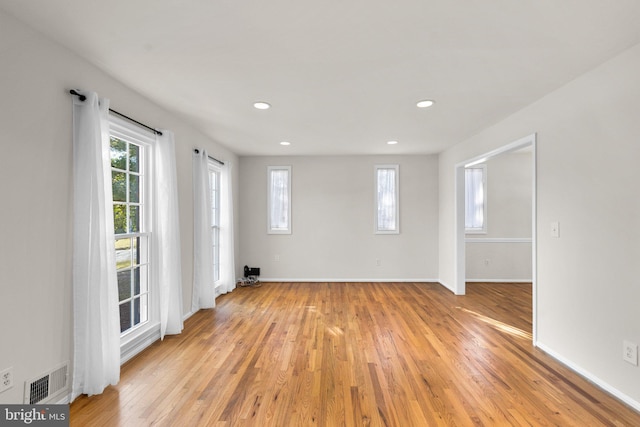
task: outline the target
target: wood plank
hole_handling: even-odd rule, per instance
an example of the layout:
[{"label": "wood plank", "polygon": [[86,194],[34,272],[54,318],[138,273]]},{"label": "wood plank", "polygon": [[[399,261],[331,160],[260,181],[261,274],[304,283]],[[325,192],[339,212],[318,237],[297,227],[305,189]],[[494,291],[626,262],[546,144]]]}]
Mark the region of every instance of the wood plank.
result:
[{"label": "wood plank", "polygon": [[531,285],[468,283],[467,296],[457,296],[435,283],[266,283],[260,288],[241,288],[218,298],[216,309],[199,311],[185,322],[185,332],[156,343],[123,366],[120,384],[95,397],[80,396],[71,406],[71,425],[136,426],[443,426],[506,425],[539,426],[640,426],[639,414],[531,345]]}]

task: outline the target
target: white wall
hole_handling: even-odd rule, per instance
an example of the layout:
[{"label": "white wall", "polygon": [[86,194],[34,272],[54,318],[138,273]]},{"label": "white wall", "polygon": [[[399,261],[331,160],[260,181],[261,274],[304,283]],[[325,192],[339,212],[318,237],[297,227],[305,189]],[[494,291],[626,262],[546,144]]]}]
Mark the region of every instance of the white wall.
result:
[{"label": "white wall", "polygon": [[[242,256],[239,263],[261,268],[261,276],[266,279],[301,280],[432,280],[438,277],[438,215],[437,156],[347,156],[343,157],[241,157],[240,210],[241,238],[240,243]],[[400,235],[374,235],[374,168],[375,164],[400,164]],[[267,169],[268,165],[277,166],[292,165],[292,235],[268,235],[266,207]],[[274,261],[277,254],[280,261]]]},{"label": "white wall", "polygon": [[15,386],[0,395],[0,403],[22,403],[23,383],[71,359],[72,335],[71,277],[72,231],[72,112],[69,88],[93,90],[110,99],[112,108],[157,127],[175,131],[180,209],[184,312],[188,313],[191,298],[193,230],[191,149],[195,146],[207,148],[214,157],[238,163],[234,155],[194,130],[188,124],[150,102],[58,45],[51,42],[0,11],[0,52],[2,59],[0,70],[0,193],[2,200],[0,214],[3,242],[0,248],[0,330],[3,342],[0,348],[0,370],[13,366]]},{"label": "white wall", "polygon": [[[532,244],[525,239],[531,239],[533,175],[532,152],[528,151],[503,154],[493,157],[486,162],[487,186],[487,234],[467,234],[466,253],[466,281],[530,282],[532,278]],[[509,239],[521,239],[516,242]]]},{"label": "white wall", "polygon": [[[440,277],[443,282],[452,284],[455,277],[454,250],[454,165],[531,134],[537,131],[537,344],[549,352],[640,409],[640,369],[622,361],[622,343],[624,338],[640,344],[640,262],[640,228],[636,226],[640,213],[640,198],[636,196],[640,126],[638,100],[640,96],[640,46],[635,46],[528,107],[442,154],[440,160]],[[550,224],[554,221],[560,221],[560,238],[550,237]]]}]

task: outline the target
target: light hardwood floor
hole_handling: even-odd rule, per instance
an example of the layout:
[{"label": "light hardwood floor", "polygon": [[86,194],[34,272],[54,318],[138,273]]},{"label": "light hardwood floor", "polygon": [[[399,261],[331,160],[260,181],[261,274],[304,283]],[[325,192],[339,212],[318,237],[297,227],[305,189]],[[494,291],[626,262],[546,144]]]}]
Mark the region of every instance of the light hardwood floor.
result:
[{"label": "light hardwood floor", "polygon": [[531,286],[520,284],[468,284],[468,296],[457,296],[435,283],[266,283],[260,288],[241,288],[218,298],[216,309],[200,311],[186,321],[184,333],[156,343],[123,366],[120,384],[98,396],[78,398],[71,406],[71,426],[322,426],[524,426],[640,426],[640,415],[531,345]]}]

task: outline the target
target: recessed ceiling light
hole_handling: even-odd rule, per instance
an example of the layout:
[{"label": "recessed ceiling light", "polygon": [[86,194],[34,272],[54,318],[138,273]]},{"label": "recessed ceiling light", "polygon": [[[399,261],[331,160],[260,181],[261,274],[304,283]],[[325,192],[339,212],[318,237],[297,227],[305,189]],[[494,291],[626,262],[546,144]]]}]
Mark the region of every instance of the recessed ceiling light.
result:
[{"label": "recessed ceiling light", "polygon": [[418,108],[424,108],[432,106],[435,102],[435,101],[426,99],[428,100],[422,100],[417,102],[417,104],[416,104]]},{"label": "recessed ceiling light", "polygon": [[265,110],[270,108],[271,106],[269,103],[261,101],[253,103],[255,104],[252,105],[257,109]]},{"label": "recessed ceiling light", "polygon": [[291,145],[291,143],[286,141],[282,141],[281,143],[280,141],[280,145],[287,146]]},{"label": "recessed ceiling light", "polygon": [[389,145],[393,145],[398,144],[398,141],[392,140],[393,141],[388,141],[387,144]]}]

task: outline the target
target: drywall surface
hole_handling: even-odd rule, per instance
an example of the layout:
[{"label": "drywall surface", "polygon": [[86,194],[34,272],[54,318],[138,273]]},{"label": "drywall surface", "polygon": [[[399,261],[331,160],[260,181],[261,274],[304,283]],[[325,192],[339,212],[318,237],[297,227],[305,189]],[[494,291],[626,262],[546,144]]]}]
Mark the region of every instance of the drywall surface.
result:
[{"label": "drywall surface", "polygon": [[0,370],[14,367],[14,388],[0,394],[0,403],[22,403],[24,383],[72,359],[72,233],[73,213],[72,174],[72,107],[69,89],[74,88],[96,91],[102,96],[110,99],[112,108],[151,125],[172,130],[176,139],[176,157],[180,207],[183,297],[185,314],[189,312],[191,299],[193,260],[192,148],[196,146],[207,149],[218,158],[237,163],[237,158],[230,152],[202,135],[187,124],[112,78],[77,56],[10,17],[0,12],[0,51],[3,57],[0,72],[0,144],[2,151],[0,158],[0,192],[3,201],[0,216],[4,244],[0,245],[0,333],[4,343],[0,352]]},{"label": "drywall surface", "polygon": [[[239,263],[261,268],[263,278],[282,280],[432,280],[438,278],[437,156],[354,156],[332,157],[293,157],[242,157],[240,194],[241,256]],[[399,164],[400,184],[400,234],[374,235],[374,166],[383,164]],[[267,234],[267,166],[292,166],[292,233],[285,235]]]},{"label": "drywall surface", "polygon": [[[454,238],[454,175],[455,165],[537,132],[537,343],[546,350],[640,409],[640,368],[622,361],[622,340],[640,343],[640,287],[637,282],[640,275],[640,229],[636,226],[640,213],[640,199],[634,194],[637,183],[637,163],[640,156],[638,108],[640,93],[640,46],[635,46],[515,114],[440,155],[440,275],[443,282],[453,283],[455,277]],[[551,237],[551,222],[559,222],[559,237]]]}]

